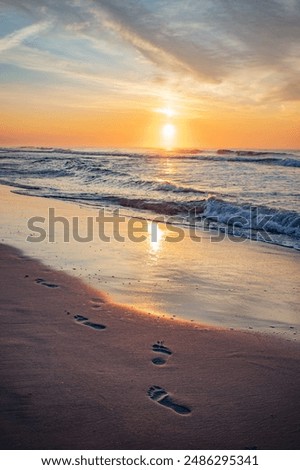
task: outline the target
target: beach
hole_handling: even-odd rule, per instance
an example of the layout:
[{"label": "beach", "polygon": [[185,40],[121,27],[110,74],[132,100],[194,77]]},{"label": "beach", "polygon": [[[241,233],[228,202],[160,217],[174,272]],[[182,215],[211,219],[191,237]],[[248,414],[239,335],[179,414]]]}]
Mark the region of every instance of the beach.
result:
[{"label": "beach", "polygon": [[275,467],[297,468],[300,450],[300,130],[299,89],[300,0],[220,1],[75,0],[71,1],[1,0],[0,67],[1,128],[0,135],[0,468],[21,468],[25,461],[32,470],[48,465],[103,465],[161,466],[259,465],[261,469]]},{"label": "beach", "polygon": [[[300,351],[299,344],[258,335],[193,326],[153,317],[103,301],[100,294],[73,278],[47,268],[38,262],[27,258],[21,252],[1,245],[1,448],[10,449],[247,449],[293,449],[299,446],[299,421]],[[183,414],[150,398],[148,392],[152,386],[161,387],[167,392],[172,403],[186,408],[187,412]],[[107,328],[97,330],[75,320],[75,315],[83,315],[91,321]],[[162,340],[173,354],[153,352],[152,346]],[[165,357],[166,364],[158,367],[151,362],[154,357]],[[49,286],[45,285],[36,279],[43,279]]]},{"label": "beach", "polygon": [[[298,449],[300,436],[299,420],[300,348],[295,324],[285,325],[291,334],[265,334],[254,329],[250,331],[201,323],[147,308],[139,310],[115,301],[108,293],[108,277],[99,277],[96,290],[94,281],[79,270],[75,260],[86,257],[84,267],[89,264],[88,246],[64,245],[59,240],[53,244],[28,244],[26,221],[32,214],[41,215],[50,206],[72,214],[79,211],[77,205],[12,194],[9,188],[1,187],[3,235],[1,249],[1,308],[0,312],[1,356],[1,449]],[[259,248],[248,247],[255,258],[266,251],[270,273],[280,257],[281,273],[289,270],[294,256],[291,251],[278,248],[279,252],[270,252]],[[123,245],[119,253],[119,264],[111,256],[112,283],[129,252]],[[297,299],[296,292],[289,305],[282,296],[274,291],[280,305],[288,305],[292,316]],[[107,244],[105,250],[107,258],[100,258],[103,265],[114,250]],[[205,283],[200,286],[207,303]],[[230,265],[230,249],[226,261]],[[204,308],[199,300],[199,311]]]},{"label": "beach", "polygon": [[[133,306],[140,310],[161,316],[208,324],[218,327],[235,328],[260,332],[299,341],[300,335],[299,300],[299,252],[271,244],[257,242],[238,237],[233,238],[221,237],[215,232],[197,231],[197,241],[189,230],[184,229],[184,237],[177,242],[166,240],[173,236],[167,223],[162,224],[127,216],[120,225],[117,234],[111,221],[103,224],[102,230],[106,238],[101,240],[96,223],[91,233],[92,239],[86,242],[75,240],[75,221],[82,237],[87,234],[88,219],[94,223],[99,215],[98,207],[90,207],[79,203],[19,194],[20,190],[0,185],[2,233],[1,242],[14,246],[37,260],[42,260],[48,267],[76,276],[92,287],[105,293],[112,301]],[[129,222],[134,222],[139,229],[143,223],[150,229],[134,235],[145,239],[140,242],[130,239]],[[31,228],[29,221],[35,221],[33,227],[44,230],[44,239],[40,240],[39,233]],[[55,214],[55,223],[51,223],[50,210]],[[107,211],[107,216],[114,221],[113,212]],[[157,233],[156,239],[151,237]]]}]

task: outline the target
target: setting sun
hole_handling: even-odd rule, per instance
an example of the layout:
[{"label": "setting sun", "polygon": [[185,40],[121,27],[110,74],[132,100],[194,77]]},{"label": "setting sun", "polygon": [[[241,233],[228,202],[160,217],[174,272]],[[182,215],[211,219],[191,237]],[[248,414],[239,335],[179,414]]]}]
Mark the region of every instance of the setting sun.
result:
[{"label": "setting sun", "polygon": [[165,124],[163,128],[163,137],[166,139],[173,139],[173,138],[175,134],[175,126],[172,124]]},{"label": "setting sun", "polygon": [[174,140],[176,133],[176,129],[174,125],[169,123],[168,123],[163,126],[162,130],[163,142],[167,149],[171,148],[174,144]]}]

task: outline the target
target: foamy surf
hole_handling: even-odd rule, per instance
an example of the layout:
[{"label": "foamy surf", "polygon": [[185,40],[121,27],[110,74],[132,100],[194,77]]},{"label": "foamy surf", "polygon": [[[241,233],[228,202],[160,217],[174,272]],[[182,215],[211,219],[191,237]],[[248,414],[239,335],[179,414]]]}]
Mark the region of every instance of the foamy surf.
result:
[{"label": "foamy surf", "polygon": [[107,149],[66,149],[46,147],[0,148],[0,183],[17,187],[18,191],[29,195],[53,198],[112,209],[118,208],[150,219],[156,216],[172,217],[175,223],[222,231],[229,234],[300,249],[300,222],[299,183],[300,151],[236,150],[225,149],[206,151],[198,149],[182,149],[172,152],[147,150]]}]

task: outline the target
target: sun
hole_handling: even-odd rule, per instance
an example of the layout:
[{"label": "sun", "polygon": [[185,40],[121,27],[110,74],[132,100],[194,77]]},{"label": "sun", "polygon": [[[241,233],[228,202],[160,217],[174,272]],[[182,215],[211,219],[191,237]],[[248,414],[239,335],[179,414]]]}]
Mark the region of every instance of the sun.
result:
[{"label": "sun", "polygon": [[170,123],[167,123],[163,125],[162,130],[162,134],[163,144],[166,150],[171,150],[174,146],[174,142],[176,134],[176,129],[175,125]]},{"label": "sun", "polygon": [[172,141],[174,138],[176,133],[176,129],[174,125],[175,124],[165,124],[162,129],[162,134],[165,141]]}]

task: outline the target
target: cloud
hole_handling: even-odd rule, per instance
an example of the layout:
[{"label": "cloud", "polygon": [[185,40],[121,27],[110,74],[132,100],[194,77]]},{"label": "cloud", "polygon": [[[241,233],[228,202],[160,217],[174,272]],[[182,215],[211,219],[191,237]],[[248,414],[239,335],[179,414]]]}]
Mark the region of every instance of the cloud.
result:
[{"label": "cloud", "polygon": [[[7,51],[4,60],[34,70],[46,70],[58,75],[63,75],[69,79],[73,76],[91,83],[104,83],[108,90],[110,79],[112,92],[126,93],[121,84],[116,86],[120,76],[125,86],[145,84],[141,89],[150,95],[152,91],[146,87],[151,83],[157,87],[157,94],[168,87],[182,97],[184,93],[200,101],[212,99],[243,103],[247,101],[254,105],[271,100],[297,100],[299,95],[298,79],[300,63],[299,54],[300,32],[300,0],[203,0],[125,0],[45,0],[41,3],[34,0],[0,0],[8,9],[25,12],[34,24],[0,39],[0,51]],[[24,49],[22,42],[31,35],[41,33],[47,26],[50,20],[54,26],[56,35],[51,38],[51,58],[46,44],[39,42],[40,51],[32,47]],[[86,58],[79,57],[86,46]],[[60,51],[59,41],[64,38],[64,45]],[[21,49],[16,55],[16,45]]]},{"label": "cloud", "polygon": [[[244,58],[245,63],[257,65],[275,65],[282,62],[290,52],[291,47],[295,44],[299,43],[300,34],[299,30],[300,14],[300,2],[295,4],[295,8],[291,10],[291,3],[288,10],[284,2],[279,3],[275,0],[266,0],[246,2],[231,0],[224,0],[219,2],[219,10],[222,20],[222,27],[224,32],[229,31],[230,36],[239,44],[243,46]],[[238,59],[244,59],[238,53],[237,55]]]},{"label": "cloud", "polygon": [[128,42],[148,59],[160,67],[164,67],[172,70],[191,74],[201,80],[214,82],[218,82],[226,72],[223,61],[219,60],[221,53],[216,54],[209,45],[180,37],[177,37],[174,31],[154,13],[147,9],[140,3],[132,0],[125,3],[114,0],[94,0],[97,7],[94,11],[98,15],[99,21],[112,30],[124,40]]},{"label": "cloud", "polygon": [[[3,51],[0,57],[0,64],[8,63],[21,68],[28,70],[33,74],[36,72],[41,73],[46,75],[47,79],[45,81],[40,75],[37,83],[35,83],[33,78],[27,86],[28,91],[34,89],[34,93],[38,90],[45,89],[49,95],[51,89],[53,94],[58,89],[63,90],[62,95],[67,95],[72,94],[73,98],[72,106],[91,107],[103,108],[104,104],[109,101],[111,105],[114,101],[126,103],[127,106],[136,107],[145,105],[148,98],[156,97],[159,92],[159,86],[153,87],[148,80],[144,80],[137,83],[132,88],[132,79],[121,75],[117,75],[104,70],[102,65],[88,62],[84,63],[75,60],[58,57],[50,52],[46,51],[41,51],[25,45],[19,45],[19,47],[12,50]],[[83,96],[84,92],[89,98],[79,100],[79,96]],[[62,106],[67,100],[61,100]],[[68,100],[69,107],[72,100]],[[10,84],[10,88],[13,89],[13,84]],[[78,97],[74,102],[74,96]]]},{"label": "cloud", "polygon": [[280,102],[300,102],[300,84],[299,79],[292,78],[280,85],[271,90],[271,91],[267,96],[268,101]]},{"label": "cloud", "polygon": [[[178,81],[187,76],[192,76],[198,84],[211,83],[218,87],[223,82],[234,83],[235,77],[248,70],[253,82],[262,87],[260,96],[267,96],[264,89],[264,77],[267,69],[272,82],[276,78],[282,81],[282,87],[285,80],[297,81],[298,73],[293,64],[299,64],[299,51],[296,47],[300,40],[300,1],[290,0],[285,3],[279,0],[255,0],[248,2],[241,0],[212,0],[200,2],[191,0],[184,5],[181,1],[146,2],[134,0],[123,2],[119,0],[94,0],[94,12],[100,24],[114,32],[121,40],[125,41],[163,72],[177,74]],[[245,80],[245,91],[247,88],[247,80]],[[291,74],[295,79],[290,80]]]},{"label": "cloud", "polygon": [[26,27],[20,29],[0,39],[0,52],[2,52],[20,45],[22,43],[28,38],[32,36],[36,35],[43,31],[43,30],[48,29],[51,23],[47,21],[43,21],[45,22],[36,23]]}]

